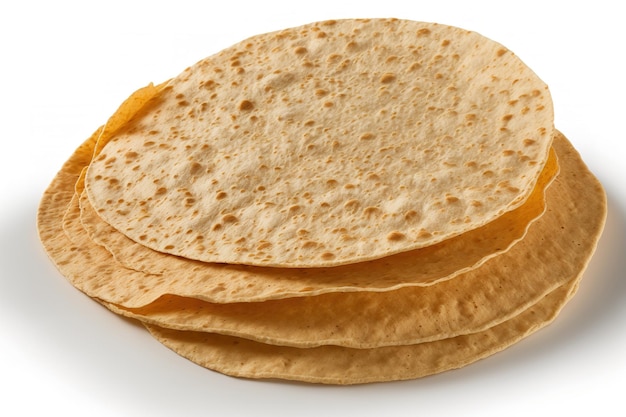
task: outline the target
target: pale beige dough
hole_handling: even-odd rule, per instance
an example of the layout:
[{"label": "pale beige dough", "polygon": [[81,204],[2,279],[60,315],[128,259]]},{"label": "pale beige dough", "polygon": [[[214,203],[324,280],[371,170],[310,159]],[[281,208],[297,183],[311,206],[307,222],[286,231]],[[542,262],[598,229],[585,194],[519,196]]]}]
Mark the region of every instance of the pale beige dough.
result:
[{"label": "pale beige dough", "polygon": [[503,46],[476,33],[445,25],[390,19],[325,21],[252,37],[203,60],[170,81],[146,108],[107,140],[87,172],[86,187],[91,204],[105,221],[138,243],[158,251],[207,262],[283,267],[322,267],[361,262],[434,244],[481,226],[522,204],[529,196],[548,157],[553,129],[552,101],[547,87],[520,59]]}]

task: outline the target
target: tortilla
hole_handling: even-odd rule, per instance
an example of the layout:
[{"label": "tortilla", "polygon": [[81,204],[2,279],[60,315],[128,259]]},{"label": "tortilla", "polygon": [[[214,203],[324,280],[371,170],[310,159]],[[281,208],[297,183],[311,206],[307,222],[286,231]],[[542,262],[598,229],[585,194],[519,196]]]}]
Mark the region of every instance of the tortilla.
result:
[{"label": "tortilla", "polygon": [[[529,225],[544,213],[545,207],[545,191],[558,172],[557,158],[552,152],[531,195],[524,204],[482,227],[452,238],[428,248],[388,257],[384,262],[398,265],[398,276],[385,285],[391,286],[407,281],[420,285],[427,285],[453,276],[458,273],[472,269],[490,257],[505,251],[523,237]],[[83,188],[79,187],[76,192],[80,195],[80,215],[82,224],[92,241],[107,249],[119,263],[130,269],[150,274],[185,274],[188,269],[199,264],[195,261],[156,251],[136,243],[102,220],[92,207]],[[348,275],[380,275],[380,269],[373,267],[371,263],[359,271],[355,271]],[[340,287],[348,274],[339,269],[341,275],[333,277],[333,283]],[[219,274],[220,267],[207,263],[206,273]],[[76,203],[71,203],[69,216],[76,216]],[[318,269],[314,274],[327,274],[327,269]],[[415,268],[419,264],[431,266],[427,269]],[[255,278],[246,276],[246,282]]]},{"label": "tortilla", "polygon": [[228,375],[249,378],[274,378],[324,384],[356,384],[413,379],[462,367],[500,351],[519,341],[553,321],[561,309],[577,289],[576,280],[572,280],[569,284],[556,290],[521,314],[499,325],[482,332],[420,344],[369,349],[354,349],[337,346],[323,346],[307,349],[271,345],[234,337],[202,332],[187,332],[161,328],[151,325],[145,325],[155,338],[176,353],[202,366]]},{"label": "tortilla", "polygon": [[531,193],[546,162],[553,132],[553,108],[547,86],[517,57],[501,45],[473,32],[445,25],[390,19],[347,20],[316,23],[252,37],[203,60],[168,82],[151,105],[114,133],[90,166],[84,181],[90,203],[103,220],[136,242],[157,251],[206,262],[282,267],[325,267],[367,261],[435,244],[482,226],[523,204]]},{"label": "tortilla", "polygon": [[254,303],[214,304],[195,299],[166,295],[144,307],[133,309],[107,304],[116,313],[162,327],[180,330],[211,332],[245,338],[265,343],[299,347],[309,347],[332,344],[356,348],[365,348],[422,343],[481,331],[510,319],[580,274],[594,250],[604,224],[606,204],[603,190],[564,136],[558,133],[553,142],[562,167],[559,176],[547,192],[547,205],[552,208],[533,225],[524,239],[505,253],[490,260],[477,269],[447,281],[430,286],[383,292],[338,293]]}]

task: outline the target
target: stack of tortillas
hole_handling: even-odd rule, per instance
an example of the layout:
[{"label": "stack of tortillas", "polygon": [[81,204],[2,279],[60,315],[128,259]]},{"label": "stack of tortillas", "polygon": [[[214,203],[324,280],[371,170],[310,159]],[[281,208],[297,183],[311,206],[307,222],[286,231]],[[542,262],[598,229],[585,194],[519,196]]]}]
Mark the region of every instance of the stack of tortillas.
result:
[{"label": "stack of tortillas", "polygon": [[606,215],[605,193],[566,138],[553,127],[553,106],[547,86],[512,51],[476,33],[445,25],[390,19],[325,21],[252,37],[203,60],[163,84],[139,89],[70,157],[43,196],[38,215],[39,235],[52,260],[74,286],[115,312],[141,321],[155,338],[179,354],[203,366],[230,375],[254,378],[278,378],[321,383],[348,384],[416,378],[466,365],[509,346],[552,321],[574,291],[599,239]]}]

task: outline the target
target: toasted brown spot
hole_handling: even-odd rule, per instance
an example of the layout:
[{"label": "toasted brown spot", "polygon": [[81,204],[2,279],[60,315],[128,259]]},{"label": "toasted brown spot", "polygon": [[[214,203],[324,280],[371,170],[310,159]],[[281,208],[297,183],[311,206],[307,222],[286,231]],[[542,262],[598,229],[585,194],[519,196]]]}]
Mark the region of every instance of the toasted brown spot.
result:
[{"label": "toasted brown spot", "polygon": [[326,252],[321,255],[322,259],[327,260],[331,260],[335,258],[336,256],[336,255],[330,252]]},{"label": "toasted brown spot", "polygon": [[192,162],[191,166],[190,167],[190,174],[195,176],[196,175],[200,174],[203,170],[203,166],[200,164],[196,162]]},{"label": "toasted brown spot", "polygon": [[205,88],[210,90],[214,88],[218,85],[215,81],[210,79],[211,80],[207,80],[200,83],[201,87]]},{"label": "toasted brown spot", "polygon": [[338,54],[334,53],[328,55],[326,61],[331,64],[337,62],[342,56]]},{"label": "toasted brown spot", "polygon": [[417,31],[417,36],[419,37],[426,36],[430,35],[431,32],[430,29],[426,28],[422,28]]},{"label": "toasted brown spot", "polygon": [[254,104],[250,101],[248,100],[242,100],[239,105],[239,110],[244,111],[249,111],[253,109],[254,108]]},{"label": "toasted brown spot", "polygon": [[363,210],[363,214],[367,217],[369,218],[371,216],[378,215],[381,211],[378,207],[370,206]]},{"label": "toasted brown spot", "polygon": [[162,195],[166,193],[167,193],[167,188],[163,187],[161,187],[156,190],[155,195]]},{"label": "toasted brown spot", "polygon": [[357,200],[355,199],[350,199],[344,204],[344,208],[349,209],[353,209],[357,208],[360,204],[361,203]]},{"label": "toasted brown spot", "polygon": [[418,233],[418,238],[428,238],[432,236],[432,234],[426,230],[425,229],[421,229]]},{"label": "toasted brown spot", "polygon": [[454,203],[459,201],[459,198],[455,197],[456,196],[452,196],[448,195],[450,196],[446,196],[446,202],[450,203]]},{"label": "toasted brown spot", "polygon": [[219,191],[216,195],[216,198],[217,200],[221,200],[227,197],[227,193],[223,191]]},{"label": "toasted brown spot", "polygon": [[535,140],[531,139],[524,139],[523,142],[525,146],[529,146],[535,144],[536,142]]},{"label": "toasted brown spot", "polygon": [[406,238],[406,236],[404,233],[396,231],[393,231],[387,235],[387,239],[391,241],[397,241],[402,240]]},{"label": "toasted brown spot", "polygon": [[380,81],[382,83],[389,83],[393,82],[396,78],[397,77],[393,74],[391,73],[386,73],[381,76]]},{"label": "toasted brown spot", "polygon": [[222,217],[222,221],[226,223],[233,223],[237,221],[238,221],[238,219],[235,215],[231,214],[227,214]]},{"label": "toasted brown spot", "polygon": [[370,132],[365,132],[367,133],[363,133],[360,137],[361,140],[369,140],[374,138],[374,134]]},{"label": "toasted brown spot", "polygon": [[257,247],[257,250],[263,250],[268,248],[272,246],[272,243],[267,241],[261,241]]},{"label": "toasted brown spot", "polygon": [[319,243],[311,240],[308,240],[302,244],[302,248],[307,249],[311,249],[320,246]]},{"label": "toasted brown spot", "polygon": [[499,58],[500,57],[504,55],[507,51],[506,49],[502,48],[500,49],[496,52],[496,54]]},{"label": "toasted brown spot", "polygon": [[417,212],[414,210],[408,210],[404,215],[405,220],[410,221],[414,219],[418,216]]}]

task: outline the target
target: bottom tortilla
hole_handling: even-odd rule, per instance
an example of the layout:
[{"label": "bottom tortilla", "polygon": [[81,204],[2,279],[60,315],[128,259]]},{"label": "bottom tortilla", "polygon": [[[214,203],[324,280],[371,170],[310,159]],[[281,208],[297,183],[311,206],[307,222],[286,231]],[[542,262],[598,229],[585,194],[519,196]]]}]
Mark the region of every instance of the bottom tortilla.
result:
[{"label": "bottom tortilla", "polygon": [[539,302],[514,318],[483,332],[419,344],[368,349],[358,349],[327,345],[313,348],[300,348],[271,345],[240,338],[211,333],[173,330],[145,324],[152,335],[163,344],[178,354],[204,367],[232,376],[251,378],[273,378],[306,382],[343,385],[413,379],[462,367],[506,348],[551,322],[577,289],[577,279],[562,287],[551,293]]}]

